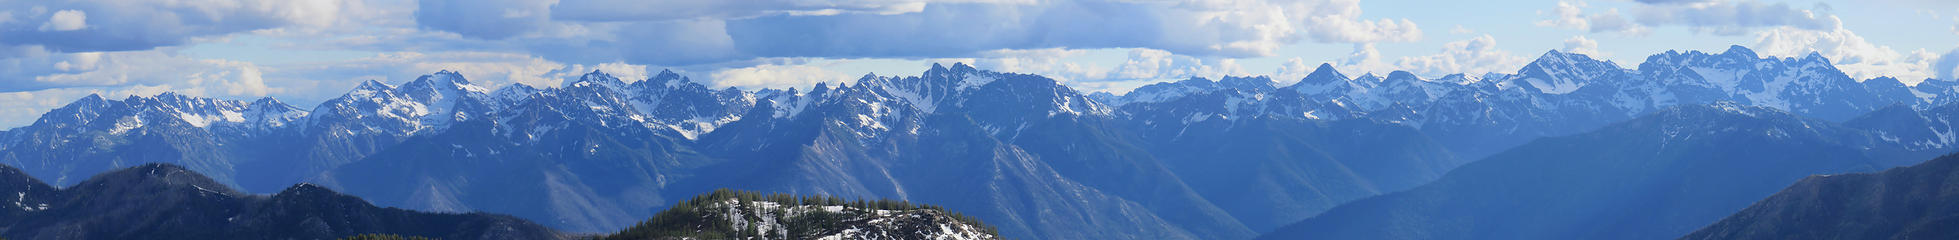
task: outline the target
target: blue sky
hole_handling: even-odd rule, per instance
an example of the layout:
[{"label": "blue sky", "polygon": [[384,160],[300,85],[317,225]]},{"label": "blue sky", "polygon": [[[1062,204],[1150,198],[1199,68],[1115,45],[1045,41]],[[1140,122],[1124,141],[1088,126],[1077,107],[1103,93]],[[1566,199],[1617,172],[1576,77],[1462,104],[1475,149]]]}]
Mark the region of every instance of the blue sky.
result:
[{"label": "blue sky", "polygon": [[587,71],[602,70],[634,80],[668,68],[714,87],[767,88],[807,87],[817,82],[847,82],[865,74],[914,75],[933,63],[967,62],[984,69],[1043,74],[1083,90],[1121,92],[1146,83],[1192,77],[1267,74],[1284,83],[1295,81],[1320,63],[1331,63],[1351,74],[1405,70],[1430,77],[1453,73],[1511,72],[1548,50],[1585,53],[1633,68],[1648,55],[1674,49],[1719,52],[1731,45],[1749,46],[1762,55],[1796,57],[1815,52],[1831,58],[1854,77],[1896,76],[1911,83],[1927,78],[1950,79],[1959,60],[1959,2],[1938,0],[1796,1],[1752,0],[1573,0],[1558,1],[1286,0],[752,0],[730,1],[670,0],[78,0],[56,1],[0,0],[0,128],[26,125],[43,112],[91,93],[120,97],[174,91],[192,95],[245,100],[272,96],[307,109],[370,78],[396,84],[443,69],[460,71],[476,83],[493,87],[515,83],[550,87]]}]

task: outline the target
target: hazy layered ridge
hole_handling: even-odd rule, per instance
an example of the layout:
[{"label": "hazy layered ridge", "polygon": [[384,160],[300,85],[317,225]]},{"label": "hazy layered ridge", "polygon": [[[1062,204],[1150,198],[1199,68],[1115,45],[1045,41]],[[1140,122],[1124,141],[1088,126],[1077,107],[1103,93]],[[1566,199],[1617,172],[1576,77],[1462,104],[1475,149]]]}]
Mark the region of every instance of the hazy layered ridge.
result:
[{"label": "hazy layered ridge", "polygon": [[[273,192],[298,181],[333,186],[385,205],[432,210],[505,212],[571,231],[611,231],[651,215],[675,199],[719,187],[933,202],[989,220],[1009,237],[1067,239],[1106,235],[1145,238],[1246,238],[1353,200],[1415,187],[1465,163],[1539,137],[1579,133],[1676,105],[1727,102],[1780,109],[1798,115],[1835,121],[1898,103],[1897,119],[1943,119],[1930,110],[1956,96],[1950,82],[1933,80],[1910,87],[1885,78],[1859,82],[1840,73],[1825,58],[1765,59],[1739,47],[1721,54],[1670,52],[1652,56],[1635,71],[1577,54],[1551,52],[1516,73],[1427,79],[1404,72],[1349,77],[1326,65],[1290,87],[1266,78],[1196,79],[1145,86],[1122,96],[1082,93],[1041,76],[983,71],[961,64],[934,67],[915,77],[867,76],[850,84],[783,90],[711,89],[668,71],[631,83],[597,71],[558,87],[511,85],[492,90],[469,83],[458,72],[438,72],[398,86],[370,82],[308,111],[267,98],[249,103],[168,95],[111,100],[92,96],[46,114],[36,124],[4,132],[0,160],[59,183],[109,169],[149,162],[178,163],[254,192]],[[1885,129],[1872,141],[1901,146],[1898,155],[1951,150],[1941,121],[1927,121],[1925,127]],[[1897,125],[1867,124],[1862,130]]]},{"label": "hazy layered ridge", "polygon": [[1372,239],[1645,239],[1677,237],[1731,213],[1791,182],[1809,175],[1873,170],[1886,166],[1871,157],[1871,152],[1897,148],[1866,132],[1769,108],[1717,104],[1680,106],[1583,134],[1542,139],[1461,167],[1434,182],[1403,192],[1393,193],[1349,203],[1262,237],[1268,239],[1321,238]]}]

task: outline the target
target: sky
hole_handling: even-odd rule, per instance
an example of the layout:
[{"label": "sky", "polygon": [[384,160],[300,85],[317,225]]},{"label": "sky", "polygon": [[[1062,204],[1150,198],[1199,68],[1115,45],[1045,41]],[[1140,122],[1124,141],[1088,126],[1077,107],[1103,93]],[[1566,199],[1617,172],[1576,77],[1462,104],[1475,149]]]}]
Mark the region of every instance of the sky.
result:
[{"label": "sky", "polygon": [[915,76],[934,63],[964,62],[986,70],[1042,74],[1081,90],[1121,93],[1148,83],[1198,77],[1265,75],[1290,85],[1324,62],[1352,75],[1406,70],[1428,78],[1451,74],[1511,73],[1549,50],[1582,53],[1633,69],[1648,56],[1670,50],[1720,52],[1739,44],[1765,56],[1792,57],[1821,53],[1858,80],[1890,75],[1911,84],[1927,79],[1953,79],[1959,64],[1959,0],[1785,1],[1763,0],[1544,0],[1516,1],[1348,0],[430,0],[0,0],[0,128],[30,125],[40,114],[92,93],[114,98],[172,93],[247,101],[270,96],[305,109],[341,94],[368,79],[396,85],[439,70],[459,71],[476,84],[493,88],[511,84],[551,87],[597,69],[633,81],[668,69],[715,88],[806,88],[820,82],[850,82],[865,75]]}]

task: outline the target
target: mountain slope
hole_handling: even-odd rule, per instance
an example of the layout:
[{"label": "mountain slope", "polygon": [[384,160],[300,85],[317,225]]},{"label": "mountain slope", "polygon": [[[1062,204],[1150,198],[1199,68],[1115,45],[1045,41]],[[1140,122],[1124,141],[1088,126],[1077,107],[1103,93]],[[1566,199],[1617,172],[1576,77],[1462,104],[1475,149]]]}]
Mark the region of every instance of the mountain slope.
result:
[{"label": "mountain slope", "polygon": [[1767,108],[1716,104],[1679,106],[1584,134],[1542,139],[1456,169],[1440,179],[1408,191],[1383,195],[1346,204],[1261,237],[1265,239],[1326,238],[1339,239],[1646,239],[1679,236],[1772,193],[1784,183],[1807,175],[1870,170],[1875,167],[1861,150],[1877,141],[1861,132]]},{"label": "mountain slope", "polygon": [[1072,239],[1100,237],[1174,239],[1249,237],[1253,233],[1194,193],[1145,151],[1131,144],[1107,117],[1107,108],[1044,77],[979,71],[961,63],[950,67],[936,66],[919,77],[867,77],[855,85],[839,86],[819,85],[810,91],[771,92],[750,116],[700,138],[704,150],[731,161],[701,170],[703,178],[683,180],[680,186],[721,187],[852,197],[873,197],[938,203],[991,220],[1010,237]]},{"label": "mountain slope", "polygon": [[1948,155],[1913,166],[1895,168],[1879,172],[1813,176],[1803,179],[1775,194],[1713,224],[1687,235],[1683,239],[1959,239],[1959,203],[1959,194],[1952,190],[1959,187],[1959,155]]},{"label": "mountain slope", "polygon": [[0,168],[0,188],[17,191],[16,208],[8,208],[0,223],[7,223],[0,235],[12,239],[218,239],[262,238],[269,239],[328,239],[367,233],[379,233],[459,239],[553,239],[562,237],[553,230],[513,217],[477,213],[471,214],[424,213],[392,208],[379,208],[351,196],[342,195],[318,186],[301,184],[269,196],[239,193],[213,180],[179,166],[163,164],[147,164],[141,166],[102,173],[67,189],[52,189],[10,167]]}]

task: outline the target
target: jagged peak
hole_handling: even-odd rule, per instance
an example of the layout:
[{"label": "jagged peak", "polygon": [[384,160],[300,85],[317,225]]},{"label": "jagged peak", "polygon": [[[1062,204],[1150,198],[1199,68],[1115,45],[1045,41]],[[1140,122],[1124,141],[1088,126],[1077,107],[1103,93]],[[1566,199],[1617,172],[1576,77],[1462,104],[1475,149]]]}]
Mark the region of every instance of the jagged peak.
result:
[{"label": "jagged peak", "polygon": [[887,84],[886,79],[877,75],[873,73],[868,73],[860,77],[854,82],[858,82],[858,87],[867,89],[873,87],[882,87]]},{"label": "jagged peak", "polygon": [[105,99],[101,94],[97,93],[91,93],[77,100],[80,101],[106,101],[106,97]]},{"label": "jagged peak", "polygon": [[165,91],[158,94],[155,98],[162,99],[178,99],[191,98],[187,96],[173,91]]},{"label": "jagged peak", "polygon": [[432,86],[444,85],[463,86],[472,84],[459,72],[444,69],[431,74],[423,75],[417,78],[413,83],[426,84]]},{"label": "jagged peak", "polygon": [[566,82],[560,87],[564,88],[568,88],[586,85],[594,85],[608,87],[616,87],[624,85],[624,82],[610,74],[596,69],[591,72],[580,76],[577,80]]},{"label": "jagged peak", "polygon": [[633,85],[645,85],[637,87],[648,88],[681,88],[699,84],[693,82],[690,78],[674,72],[669,69],[662,69],[662,71],[642,81],[634,83]]},{"label": "jagged peak", "polygon": [[1817,62],[1823,65],[1827,65],[1834,66],[1828,58],[1823,56],[1818,52],[1812,51],[1803,58],[1802,61],[1807,62]]},{"label": "jagged peak", "polygon": [[97,107],[107,105],[110,100],[99,94],[95,93],[90,94],[80,98],[58,109],[66,109],[89,108]]},{"label": "jagged peak", "polygon": [[1564,59],[1568,58],[1572,54],[1562,52],[1556,49],[1552,49],[1540,55],[1537,61],[1544,61],[1550,59]]},{"label": "jagged peak", "polygon": [[949,68],[939,63],[934,63],[923,75],[923,77],[930,77],[934,76],[949,77],[960,74],[967,73],[978,72],[979,70],[962,62],[956,62]]},{"label": "jagged peak", "polygon": [[393,86],[388,85],[377,80],[370,79],[363,82],[356,86],[355,90],[362,90],[377,91],[392,90]]},{"label": "jagged peak", "polygon": [[1739,57],[1747,59],[1759,59],[1760,57],[1753,50],[1740,45],[1732,45],[1720,55]]},{"label": "jagged peak", "polygon": [[497,89],[495,92],[518,91],[527,91],[534,92],[540,89],[525,83],[511,83]]},{"label": "jagged peak", "polygon": [[272,97],[262,97],[255,100],[251,103],[251,109],[263,109],[267,107],[277,108],[282,109],[297,109],[297,108],[282,101]]},{"label": "jagged peak", "polygon": [[1276,82],[1267,76],[1225,76],[1220,79],[1218,83],[1226,87],[1249,90],[1263,90],[1275,87]]},{"label": "jagged peak", "polygon": [[1316,84],[1321,84],[1336,81],[1347,81],[1352,79],[1339,72],[1329,63],[1323,63],[1301,80],[1303,82],[1310,82]]},{"label": "jagged peak", "polygon": [[959,72],[968,72],[977,71],[977,69],[962,62],[955,62],[950,68],[950,70],[956,73]]},{"label": "jagged peak", "polygon": [[662,69],[661,71],[650,78],[649,79],[665,81],[666,80],[687,80],[686,77],[674,72],[669,69]]},{"label": "jagged peak", "polygon": [[924,74],[928,76],[934,75],[943,74],[950,71],[946,67],[939,63],[934,62],[930,67]]},{"label": "jagged peak", "polygon": [[1863,81],[1862,83],[1869,85],[1895,86],[1898,87],[1909,87],[1898,79],[1894,77],[1886,76],[1877,77]]},{"label": "jagged peak", "polygon": [[1562,66],[1585,65],[1597,64],[1616,65],[1609,62],[1592,58],[1588,55],[1576,53],[1563,52],[1556,50],[1549,50],[1538,58],[1525,67],[1527,68],[1538,67]]}]

